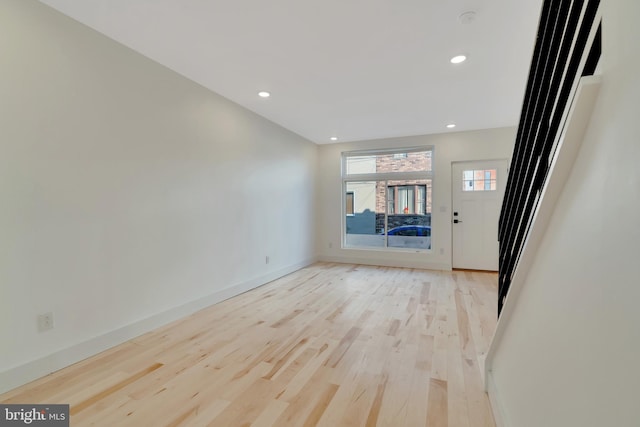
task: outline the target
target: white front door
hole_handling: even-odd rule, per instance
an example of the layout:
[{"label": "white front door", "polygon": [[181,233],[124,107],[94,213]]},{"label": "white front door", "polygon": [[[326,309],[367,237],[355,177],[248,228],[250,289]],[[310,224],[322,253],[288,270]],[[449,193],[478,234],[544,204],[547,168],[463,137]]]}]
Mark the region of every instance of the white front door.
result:
[{"label": "white front door", "polygon": [[498,226],[500,211],[506,185],[508,164],[507,160],[460,162],[453,163],[452,172],[452,199],[453,257],[452,262],[453,268],[485,270],[498,271]]}]

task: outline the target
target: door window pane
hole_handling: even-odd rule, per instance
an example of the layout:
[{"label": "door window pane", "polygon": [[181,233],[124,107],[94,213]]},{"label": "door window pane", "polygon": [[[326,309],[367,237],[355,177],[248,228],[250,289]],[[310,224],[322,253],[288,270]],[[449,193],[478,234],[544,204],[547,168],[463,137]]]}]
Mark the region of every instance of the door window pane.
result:
[{"label": "door window pane", "polygon": [[469,170],[463,171],[463,191],[495,191],[497,188],[497,169],[492,169],[490,170]]}]

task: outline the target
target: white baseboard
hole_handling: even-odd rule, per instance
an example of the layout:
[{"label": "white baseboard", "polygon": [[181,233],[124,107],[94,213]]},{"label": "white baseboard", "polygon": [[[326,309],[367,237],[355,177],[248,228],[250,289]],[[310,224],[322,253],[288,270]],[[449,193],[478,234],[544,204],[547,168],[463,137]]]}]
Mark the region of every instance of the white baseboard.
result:
[{"label": "white baseboard", "polygon": [[493,414],[496,425],[496,427],[507,427],[510,425],[507,421],[507,418],[502,405],[502,402],[493,377],[492,371],[487,371],[486,373],[485,384]]},{"label": "white baseboard", "polygon": [[148,332],[174,321],[185,317],[207,307],[263,285],[312,264],[318,260],[314,258],[303,261],[215,292],[209,295],[173,308],[96,337],[92,338],[46,356],[17,366],[0,373],[0,393],[3,393],[92,356]]},{"label": "white baseboard", "polygon": [[356,264],[377,266],[411,268],[435,270],[451,271],[451,265],[449,264],[436,262],[427,262],[408,260],[388,259],[373,257],[343,256],[331,256],[321,255],[318,261],[349,264]]}]

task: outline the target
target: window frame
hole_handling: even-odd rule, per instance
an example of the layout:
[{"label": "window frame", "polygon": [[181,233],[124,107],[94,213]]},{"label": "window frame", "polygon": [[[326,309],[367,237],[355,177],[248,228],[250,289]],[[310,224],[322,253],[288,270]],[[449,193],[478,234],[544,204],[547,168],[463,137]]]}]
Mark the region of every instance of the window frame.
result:
[{"label": "window frame", "polygon": [[[342,189],[341,226],[341,249],[404,252],[432,252],[434,247],[432,239],[430,249],[401,248],[388,246],[388,236],[385,232],[384,241],[384,247],[350,246],[346,244],[346,204],[347,182],[364,182],[369,181],[374,182],[385,181],[385,211],[384,230],[388,230],[388,215],[397,215],[388,213],[388,181],[417,180],[431,180],[431,194],[432,206],[434,205],[433,194],[434,185],[435,153],[434,146],[414,146],[412,147],[372,150],[363,150],[345,151],[341,153],[341,185]],[[407,154],[417,152],[431,152],[430,170],[405,172],[392,172],[347,174],[347,158],[352,157],[382,155]],[[425,190],[424,210],[427,215],[428,186],[424,185]],[[434,233],[431,229],[431,239]],[[407,184],[414,187],[414,184]],[[429,212],[433,216],[433,211]]]}]

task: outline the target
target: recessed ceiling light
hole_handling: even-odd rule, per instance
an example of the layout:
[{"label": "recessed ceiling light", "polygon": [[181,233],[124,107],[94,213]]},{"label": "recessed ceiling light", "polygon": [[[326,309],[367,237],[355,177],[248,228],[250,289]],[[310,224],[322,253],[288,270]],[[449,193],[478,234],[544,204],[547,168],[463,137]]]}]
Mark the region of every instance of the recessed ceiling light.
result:
[{"label": "recessed ceiling light", "polygon": [[337,141],[338,139],[338,138],[334,136],[329,138],[331,139],[329,140],[333,141]]},{"label": "recessed ceiling light", "polygon": [[457,127],[456,126],[456,124],[452,123],[448,124],[445,126],[450,129],[453,128]]},{"label": "recessed ceiling light", "polygon": [[262,91],[258,92],[258,95],[263,98],[267,98],[271,96],[270,92],[265,91]]},{"label": "recessed ceiling light", "polygon": [[468,58],[464,55],[458,55],[451,58],[450,62],[454,64],[458,64],[463,62]]}]

